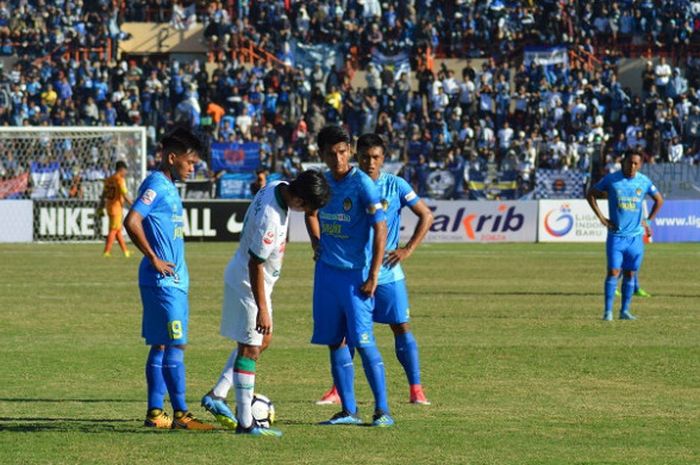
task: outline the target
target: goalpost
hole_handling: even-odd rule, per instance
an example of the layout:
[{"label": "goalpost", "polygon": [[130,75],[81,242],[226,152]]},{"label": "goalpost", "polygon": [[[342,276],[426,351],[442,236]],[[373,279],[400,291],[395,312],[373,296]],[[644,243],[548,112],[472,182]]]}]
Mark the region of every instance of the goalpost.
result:
[{"label": "goalpost", "polygon": [[116,161],[124,161],[128,164],[127,187],[133,197],[139,185],[146,175],[146,153],[147,149],[146,130],[142,127],[1,127],[0,132],[0,203],[5,199],[31,199],[33,204],[34,240],[71,240],[100,239],[105,225],[95,225],[95,213],[102,191],[104,179],[113,174]]}]

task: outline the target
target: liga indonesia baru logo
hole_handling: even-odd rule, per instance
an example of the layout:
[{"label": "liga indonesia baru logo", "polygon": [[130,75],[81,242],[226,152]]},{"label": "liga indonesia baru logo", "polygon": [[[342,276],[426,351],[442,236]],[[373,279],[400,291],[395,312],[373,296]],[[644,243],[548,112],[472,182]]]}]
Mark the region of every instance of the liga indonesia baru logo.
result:
[{"label": "liga indonesia baru logo", "polygon": [[558,208],[550,210],[544,217],[544,225],[545,229],[551,236],[558,237],[562,237],[568,234],[572,229],[574,225],[574,218],[569,205],[565,203]]}]

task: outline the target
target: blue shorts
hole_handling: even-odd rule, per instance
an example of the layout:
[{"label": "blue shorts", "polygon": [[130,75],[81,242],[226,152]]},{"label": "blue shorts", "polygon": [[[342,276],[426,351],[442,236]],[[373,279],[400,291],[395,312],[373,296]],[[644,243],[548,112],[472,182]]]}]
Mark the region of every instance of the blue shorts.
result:
[{"label": "blue shorts", "polygon": [[375,323],[392,324],[399,324],[409,322],[409,308],[408,295],[405,280],[401,279],[393,282],[379,285],[376,290],[375,295],[375,302],[373,314],[373,319]]},{"label": "blue shorts", "polygon": [[368,347],[376,345],[373,333],[372,311],[374,304],[374,298],[367,296],[360,291],[365,275],[362,270],[345,270],[332,267],[318,260],[315,269],[313,301],[313,311],[314,327],[311,342],[315,344],[334,346],[340,344],[345,337],[348,344],[354,347]]},{"label": "blue shorts", "polygon": [[644,253],[643,235],[629,236],[618,236],[610,234],[607,237],[606,245],[607,261],[608,269],[621,269],[625,271],[636,271],[640,268]]},{"label": "blue shorts", "polygon": [[142,335],[146,340],[146,345],[183,345],[187,343],[188,318],[188,294],[184,290],[173,287],[139,286],[143,306]]}]

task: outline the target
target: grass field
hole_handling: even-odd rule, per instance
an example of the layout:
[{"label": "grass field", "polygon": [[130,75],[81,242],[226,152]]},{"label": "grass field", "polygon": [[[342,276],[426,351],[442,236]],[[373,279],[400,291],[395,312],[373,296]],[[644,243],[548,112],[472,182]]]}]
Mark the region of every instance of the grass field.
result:
[{"label": "grass field", "polygon": [[[275,400],[280,428],[286,433],[281,440],[242,438],[223,431],[212,433],[153,431],[141,427],[145,410],[144,363],[147,351],[140,337],[140,304],[136,280],[139,259],[101,259],[99,244],[0,245],[0,464],[365,464],[700,464],[700,254],[698,245],[653,244],[648,247],[641,282],[655,297],[632,301],[638,321],[601,322],[604,245],[425,245],[406,264],[412,303],[412,324],[421,349],[423,379],[432,407],[409,406],[405,377],[394,355],[389,328],[376,328],[386,366],[390,402],[398,427],[391,429],[316,426],[337,410],[312,403],[330,384],[327,350],[310,345],[312,264],[308,247],[292,243],[274,295],[276,331],[272,346],[259,363],[257,390]],[[191,293],[190,345],[187,352],[188,400],[193,411],[208,420],[198,401],[216,379],[232,346],[218,334],[223,268],[237,244],[191,244],[187,252],[192,280]],[[358,401],[365,418],[371,417],[371,394],[356,360]]]}]

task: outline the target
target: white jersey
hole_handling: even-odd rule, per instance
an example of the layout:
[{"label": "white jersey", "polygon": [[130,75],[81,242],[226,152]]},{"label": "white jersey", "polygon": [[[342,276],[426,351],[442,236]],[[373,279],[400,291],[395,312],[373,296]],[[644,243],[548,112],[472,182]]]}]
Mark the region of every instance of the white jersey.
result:
[{"label": "white jersey", "polygon": [[246,213],[238,250],[227,266],[224,277],[225,283],[235,288],[242,286],[250,291],[251,286],[249,276],[248,262],[252,256],[263,261],[264,276],[266,293],[270,293],[280,274],[286,242],[289,215],[287,207],[278,192],[277,187],[285,182],[277,181],[266,185],[254,198]]}]

